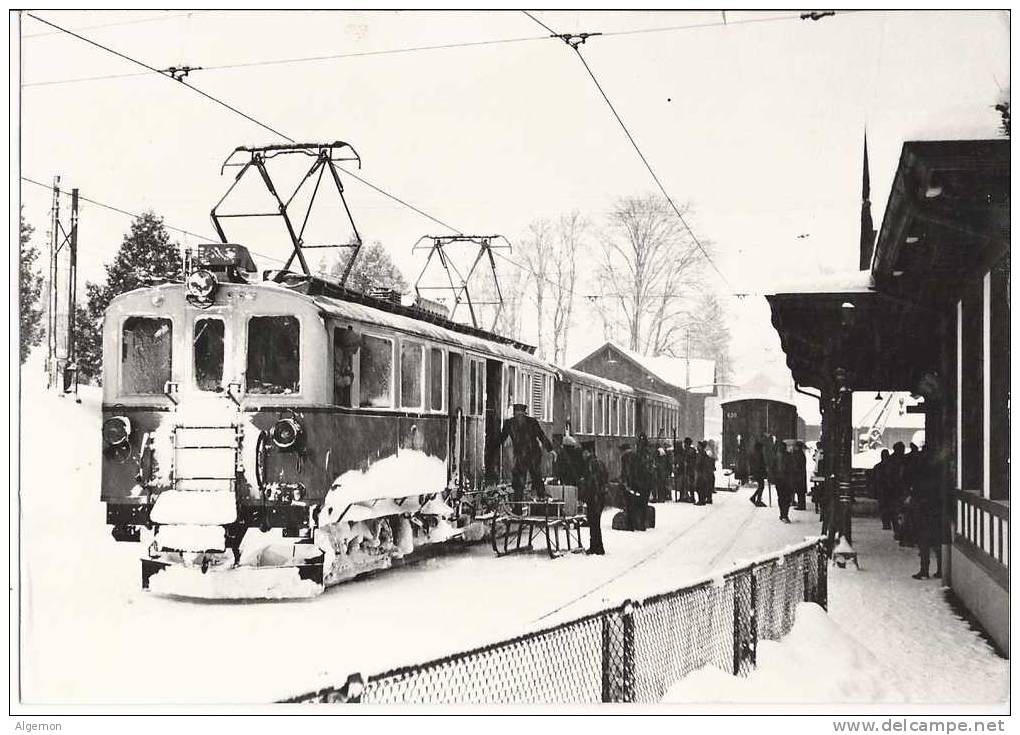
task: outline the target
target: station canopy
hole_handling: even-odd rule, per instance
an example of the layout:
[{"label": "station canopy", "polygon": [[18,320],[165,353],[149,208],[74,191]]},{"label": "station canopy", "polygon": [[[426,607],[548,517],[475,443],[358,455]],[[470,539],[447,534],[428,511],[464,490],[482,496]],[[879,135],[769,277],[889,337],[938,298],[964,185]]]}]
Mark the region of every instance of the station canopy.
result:
[{"label": "station canopy", "polygon": [[798,385],[820,388],[830,386],[834,368],[846,368],[849,386],[855,390],[912,390],[923,371],[938,367],[943,340],[941,320],[957,297],[961,281],[1000,257],[1009,245],[1009,139],[917,141],[905,142],[869,270],[779,287],[767,297],[790,371]]}]

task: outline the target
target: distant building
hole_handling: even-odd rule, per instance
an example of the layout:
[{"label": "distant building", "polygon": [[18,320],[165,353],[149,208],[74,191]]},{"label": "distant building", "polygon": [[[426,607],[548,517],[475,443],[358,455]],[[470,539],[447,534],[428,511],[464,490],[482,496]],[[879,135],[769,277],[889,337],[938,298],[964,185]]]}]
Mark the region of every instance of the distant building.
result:
[{"label": "distant building", "polygon": [[670,396],[678,400],[681,406],[677,434],[680,439],[688,436],[696,440],[717,435],[706,433],[705,420],[705,401],[707,397],[716,395],[716,366],[713,360],[692,357],[646,356],[627,349],[613,342],[607,342],[574,365],[574,369],[593,374],[638,388]]}]

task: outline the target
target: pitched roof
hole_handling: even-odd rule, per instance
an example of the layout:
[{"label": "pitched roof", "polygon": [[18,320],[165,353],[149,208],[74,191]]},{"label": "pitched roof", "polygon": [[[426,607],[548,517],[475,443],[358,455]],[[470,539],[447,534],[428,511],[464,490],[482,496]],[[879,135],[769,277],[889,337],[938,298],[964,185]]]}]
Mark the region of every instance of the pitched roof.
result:
[{"label": "pitched roof", "polygon": [[647,356],[625,348],[615,342],[609,341],[592,352],[578,363],[578,365],[608,346],[625,356],[662,382],[692,393],[703,394],[713,394],[715,390],[715,360],[693,357]]}]

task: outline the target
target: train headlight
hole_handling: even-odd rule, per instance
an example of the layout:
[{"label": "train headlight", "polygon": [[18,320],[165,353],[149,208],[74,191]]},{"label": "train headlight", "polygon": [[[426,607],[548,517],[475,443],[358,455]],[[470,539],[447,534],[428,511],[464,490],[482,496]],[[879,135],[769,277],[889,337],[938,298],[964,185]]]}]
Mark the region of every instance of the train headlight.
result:
[{"label": "train headlight", "polygon": [[274,425],[271,431],[271,437],[273,442],[279,449],[288,450],[295,448],[301,439],[303,433],[300,423],[296,420],[292,418],[284,418],[277,421]]},{"label": "train headlight", "polygon": [[202,303],[208,303],[212,301],[214,295],[218,284],[214,274],[207,270],[196,270],[190,274],[186,282],[186,292],[189,299]]},{"label": "train headlight", "polygon": [[117,416],[106,420],[102,426],[102,435],[104,443],[107,447],[116,447],[127,443],[131,432],[131,425],[130,421],[127,417]]}]

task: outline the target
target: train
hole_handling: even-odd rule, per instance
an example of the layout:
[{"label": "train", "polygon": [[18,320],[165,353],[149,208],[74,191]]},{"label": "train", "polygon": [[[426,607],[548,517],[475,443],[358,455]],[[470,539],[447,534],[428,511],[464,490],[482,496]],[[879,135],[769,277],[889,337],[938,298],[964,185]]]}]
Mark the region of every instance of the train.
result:
[{"label": "train", "polygon": [[[483,538],[486,528],[479,492],[508,481],[512,449],[497,442],[501,424],[513,404],[524,403],[548,435],[593,439],[612,477],[619,477],[621,446],[643,433],[664,444],[679,423],[682,411],[677,399],[554,365],[536,356],[534,347],[450,319],[424,306],[358,292],[326,279],[285,271],[266,271],[260,280],[250,253],[240,244],[202,246],[185,264],[183,281],[152,284],[114,297],[104,316],[101,498],[116,541],[142,543],[142,588],[165,595],[217,599],[311,597],[330,586],[411,558],[424,546]],[[544,474],[552,474],[552,457],[545,457]]]},{"label": "train", "polygon": [[799,419],[795,404],[772,396],[747,394],[731,398],[721,403],[723,421],[722,430],[722,468],[737,471],[742,458],[746,460],[747,453],[751,448],[750,442],[768,436],[777,441],[793,441],[804,438],[803,421]]}]

